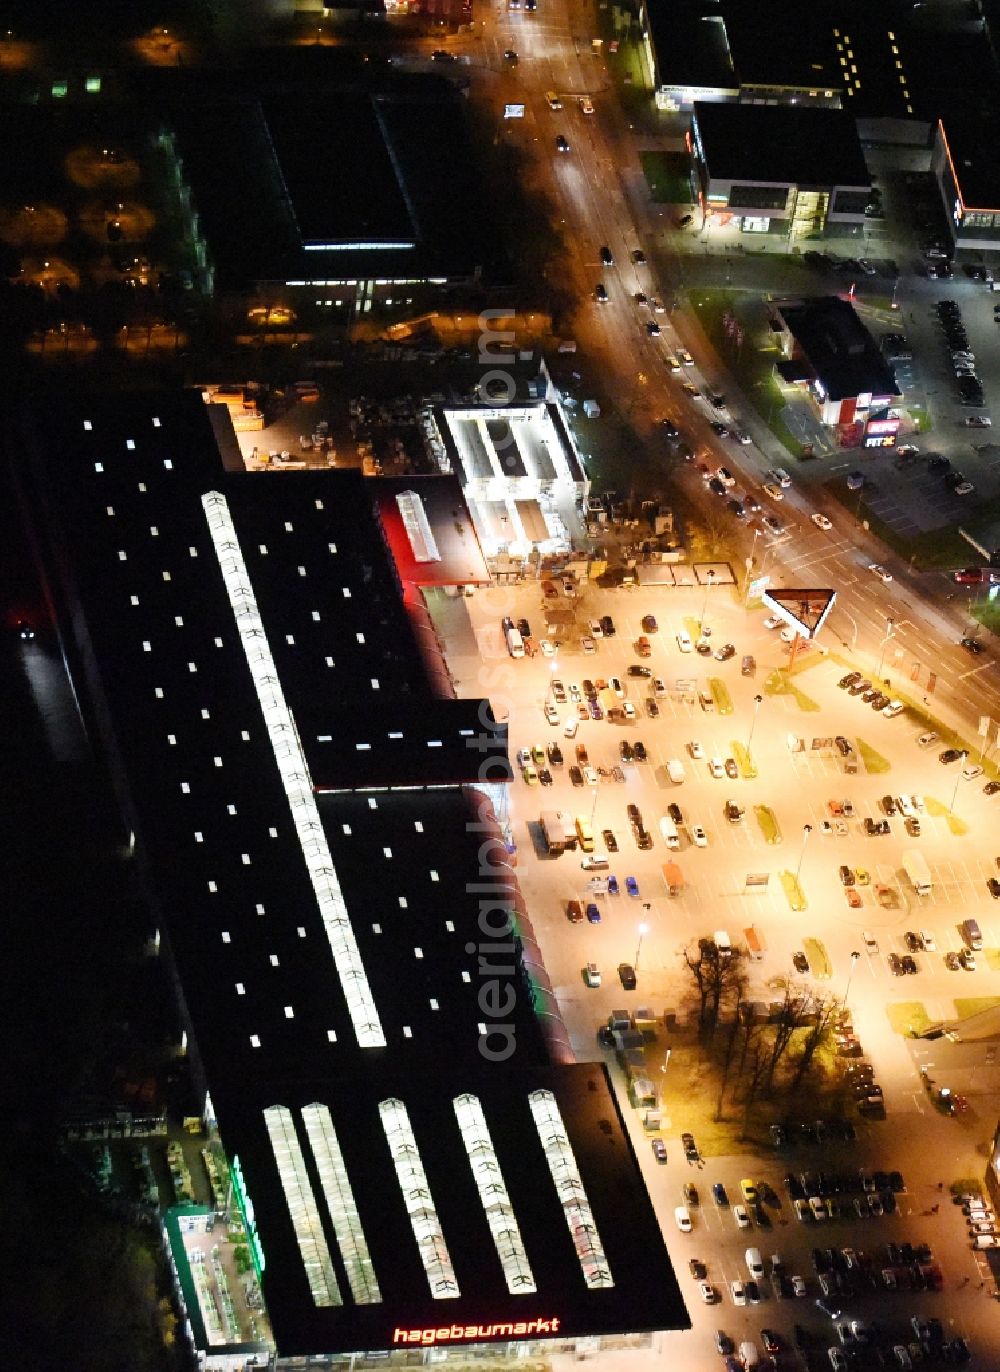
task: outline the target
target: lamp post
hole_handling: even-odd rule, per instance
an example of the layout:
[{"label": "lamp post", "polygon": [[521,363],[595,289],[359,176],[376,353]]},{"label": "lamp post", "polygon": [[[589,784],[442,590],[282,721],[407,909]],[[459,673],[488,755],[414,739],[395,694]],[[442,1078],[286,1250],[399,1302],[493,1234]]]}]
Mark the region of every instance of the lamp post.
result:
[{"label": "lamp post", "polygon": [[759,709],[763,699],[762,695],[758,694],[754,696],[754,710],[749,731],[746,748],[748,759],[752,764],[751,745]]},{"label": "lamp post", "polygon": [[759,528],[755,525],[753,534],[753,538],[750,552],[745,561],[746,573],[746,582],[744,592],[743,601],[744,609],[748,603],[750,587],[752,579],[752,570],[754,563],[754,558],[756,543],[759,536]]},{"label": "lamp post", "polygon": [[[634,963],[634,970],[638,971],[642,945],[645,934],[648,932],[649,927],[647,923],[643,922],[638,925],[638,943]],[[646,903],[643,908],[648,912],[651,907]]]},{"label": "lamp post", "polygon": [[[960,766],[957,776],[949,808],[950,812],[954,814],[958,788],[962,779],[962,771]],[[958,760],[961,765],[968,756],[968,750],[961,750],[960,757]]]},{"label": "lamp post", "polygon": [[893,635],[895,625],[893,620],[890,617],[886,622],[886,632],[882,642],[877,674],[878,678],[882,676],[883,665],[886,649],[889,641]]},{"label": "lamp post", "polygon": [[855,967],[860,957],[860,952],[855,950],[850,953],[851,963],[844,994],[844,1005],[847,1006],[851,983]]},{"label": "lamp post", "polygon": [[715,582],[715,573],[713,569],[709,568],[706,574],[706,586],[700,622],[701,632],[702,637],[706,637],[705,619],[707,611],[708,595]]},{"label": "lamp post", "polygon": [[596,785],[593,789],[593,800],[590,818],[590,826],[593,830],[594,821],[595,817],[599,792],[599,789]]},{"label": "lamp post", "polygon": [[798,861],[795,873],[795,882],[798,884],[805,851],[808,839],[812,831],[812,826],[806,823],[803,827],[803,833],[802,844]]}]

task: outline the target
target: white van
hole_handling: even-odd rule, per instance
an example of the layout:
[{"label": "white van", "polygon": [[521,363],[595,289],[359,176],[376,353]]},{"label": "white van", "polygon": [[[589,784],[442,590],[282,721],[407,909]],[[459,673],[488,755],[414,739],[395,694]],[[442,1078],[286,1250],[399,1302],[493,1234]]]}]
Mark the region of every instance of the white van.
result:
[{"label": "white van", "polygon": [[512,625],[505,626],[505,635],[509,654],[513,658],[523,658],[525,655],[524,643],[521,635],[517,628]]},{"label": "white van", "polygon": [[761,1279],[764,1275],[764,1271],[761,1253],[759,1249],[755,1247],[749,1247],[745,1253],[745,1258],[748,1271],[751,1278],[757,1280]]},{"label": "white van", "polygon": [[758,1351],[754,1342],[748,1340],[741,1342],[739,1349],[739,1355],[745,1369],[750,1369],[756,1367],[759,1361]]},{"label": "white van", "polygon": [[579,719],[576,717],[571,717],[566,720],[563,731],[565,736],[570,739],[575,738],[579,727]]},{"label": "white van", "polygon": [[667,847],[670,849],[676,850],[680,848],[680,837],[675,823],[667,816],[663,816],[659,822],[659,827],[661,835]]},{"label": "white van", "polygon": [[666,768],[668,777],[671,782],[676,785],[682,784],[685,779],[685,772],[682,763],[676,759],[669,759],[666,764]]},{"label": "white van", "polygon": [[715,931],[712,938],[720,958],[727,958],[731,956],[732,952],[732,941],[727,931],[720,929]]}]

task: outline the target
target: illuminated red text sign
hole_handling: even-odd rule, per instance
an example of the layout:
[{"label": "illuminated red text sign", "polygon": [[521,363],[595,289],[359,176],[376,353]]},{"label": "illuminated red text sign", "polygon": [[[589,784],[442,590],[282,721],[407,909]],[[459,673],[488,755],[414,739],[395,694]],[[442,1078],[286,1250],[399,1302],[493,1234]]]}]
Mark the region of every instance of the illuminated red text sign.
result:
[{"label": "illuminated red text sign", "polygon": [[470,1343],[493,1339],[516,1338],[553,1335],[559,1332],[561,1321],[557,1316],[527,1321],[472,1325],[457,1325],[416,1329],[404,1329],[396,1327],[393,1332],[392,1344],[396,1346],[413,1344],[428,1345],[450,1342]]}]

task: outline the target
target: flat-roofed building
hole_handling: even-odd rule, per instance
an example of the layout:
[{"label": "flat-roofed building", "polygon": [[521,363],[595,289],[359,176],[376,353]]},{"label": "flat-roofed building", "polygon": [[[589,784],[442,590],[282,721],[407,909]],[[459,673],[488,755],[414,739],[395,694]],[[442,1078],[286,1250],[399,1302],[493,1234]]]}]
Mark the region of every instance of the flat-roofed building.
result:
[{"label": "flat-roofed building", "polygon": [[874,411],[884,411],[901,397],[893,371],[871,334],[849,302],[836,296],[773,301],[772,312],[784,359],[776,368],[786,384],[799,386],[814,400],[824,424],[832,426],[863,424]]}]

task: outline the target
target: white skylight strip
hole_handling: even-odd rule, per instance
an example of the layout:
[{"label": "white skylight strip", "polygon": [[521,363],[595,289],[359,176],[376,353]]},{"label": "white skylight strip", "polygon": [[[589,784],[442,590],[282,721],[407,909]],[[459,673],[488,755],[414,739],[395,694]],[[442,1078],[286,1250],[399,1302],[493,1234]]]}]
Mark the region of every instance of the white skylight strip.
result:
[{"label": "white skylight strip", "polygon": [[278,675],[226,498],[218,492],[207,492],[202,499],[213,544],[260,704],[276,761],[359,1045],[363,1047],[384,1047],[386,1040],[316,805],[311,776],[293,718],[282,691]]},{"label": "white skylight strip", "polygon": [[341,1306],[343,1302],[304,1159],[295,1130],[291,1111],[285,1106],[270,1106],[263,1111],[265,1121],[290,1217],[314,1302],[319,1307]]},{"label": "white skylight strip", "polygon": [[303,246],[306,251],[322,251],[326,252],[349,251],[413,250],[417,244],[411,240],[391,240],[375,241],[366,241],[323,242],[305,243]]},{"label": "white skylight strip", "polygon": [[434,1299],[458,1298],[461,1294],[411,1126],[405,1105],[399,1099],[388,1099],[379,1103],[380,1115],[415,1238],[428,1279],[430,1292]]},{"label": "white skylight strip", "polygon": [[464,1094],[454,1099],[453,1106],[476,1183],[509,1290],[513,1294],[536,1291],[537,1287],[479,1098],[471,1094]]},{"label": "white skylight strip", "polygon": [[560,1110],[553,1094],[546,1089],[529,1093],[529,1104],[550,1171],[577,1253],[587,1287],[593,1289],[613,1287],[614,1282],[585,1190]]},{"label": "white skylight strip", "polygon": [[415,561],[423,563],[441,561],[441,555],[437,545],[420,495],[412,489],[397,493],[396,500]]},{"label": "white skylight strip", "polygon": [[328,1107],[320,1103],[303,1107],[301,1112],[314,1156],[352,1294],[357,1304],[381,1303],[381,1294],[342,1154]]}]

